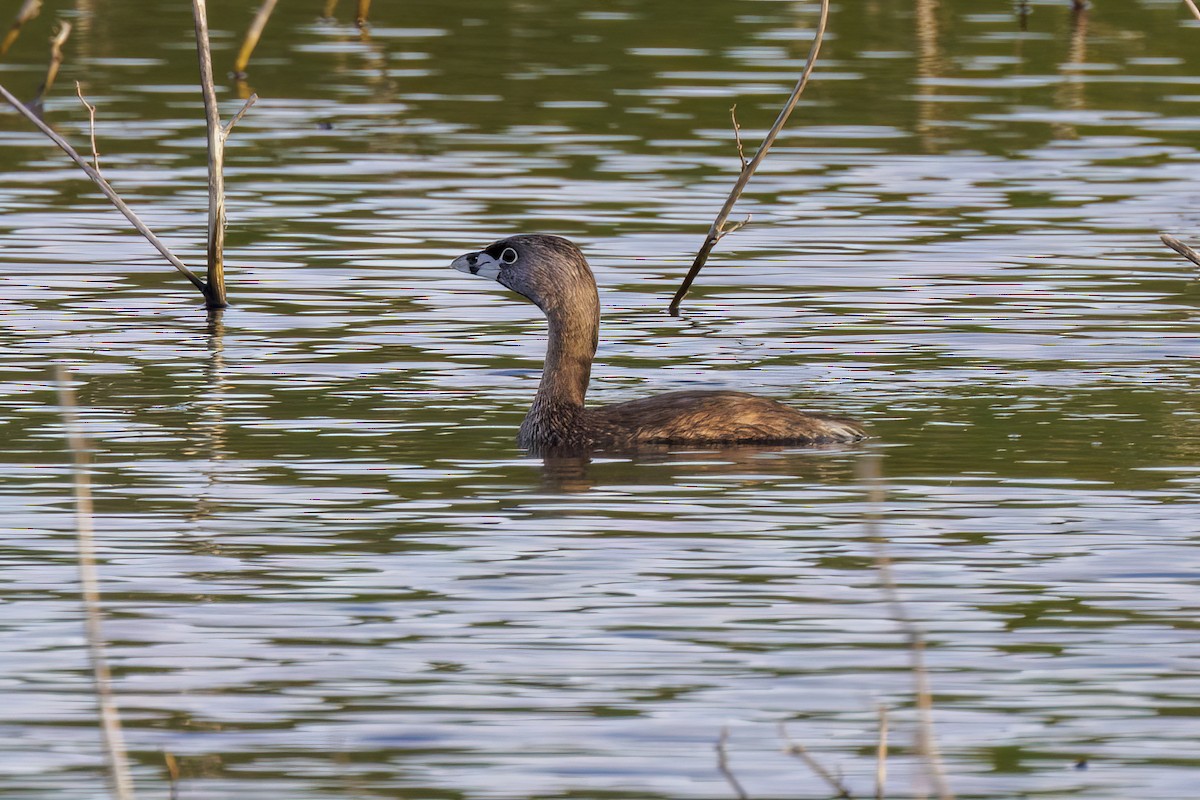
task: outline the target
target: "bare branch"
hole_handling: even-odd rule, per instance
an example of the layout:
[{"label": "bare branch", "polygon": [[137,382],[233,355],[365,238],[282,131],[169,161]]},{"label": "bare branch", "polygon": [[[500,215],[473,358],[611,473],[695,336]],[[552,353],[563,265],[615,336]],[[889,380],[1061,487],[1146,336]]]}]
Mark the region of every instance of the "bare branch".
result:
[{"label": "bare branch", "polygon": [[234,65],[234,77],[241,79],[246,78],[246,69],[251,56],[258,42],[278,0],[264,0],[252,21],[248,29]]},{"label": "bare branch", "polygon": [[104,177],[83,159],[72,146],[50,128],[33,112],[0,84],[0,95],[50,139],[80,167],[110,201],[151,244],[182,274],[198,289],[207,296],[207,288],[202,280],[197,276],[177,257],[169,249],[124,202]]},{"label": "bare branch", "polygon": [[54,36],[51,39],[51,53],[46,76],[31,105],[39,108],[43,103],[45,97],[52,89],[63,60],[62,48],[72,30],[72,24],[66,20],[59,20]]},{"label": "bare branch", "polygon": [[326,20],[332,20],[337,6],[338,0],[326,0],[323,12],[322,18]]},{"label": "bare branch", "polygon": [[208,30],[206,0],[193,0],[193,6],[201,86],[206,115],[208,151],[209,203],[207,248],[207,281],[206,302],[211,307],[227,307],[223,256],[226,220],[223,168],[224,162],[224,142],[214,82]]},{"label": "bare branch", "polygon": [[172,753],[164,750],[163,754],[168,773],[169,787],[169,800],[178,800],[178,787],[180,776],[177,760]]},{"label": "bare branch", "polygon": [[113,794],[119,800],[134,800],[133,785],[117,707],[111,688],[111,674],[105,655],[98,575],[95,559],[93,527],[93,512],[86,443],[78,421],[77,405],[66,368],[60,365],[55,369],[65,432],[73,458],[79,576],[85,617],[85,628],[93,679]]},{"label": "bare branch", "polygon": [[747,215],[744,219],[720,231],[717,237],[717,241],[721,241],[725,236],[735,232],[746,226],[752,220],[752,215]]},{"label": "bare branch", "polygon": [[820,15],[817,27],[807,60],[801,76],[784,106],[753,157],[742,170],[737,181],[711,226],[704,242],[683,281],[673,298],[668,309],[670,314],[677,315],[681,304],[696,276],[703,267],[713,247],[717,242],[725,223],[752,176],[763,161],[792,112],[807,84],[820,49],[828,19],[829,0],[822,0]]},{"label": "bare branch", "polygon": [[358,0],[357,6],[356,23],[359,28],[363,28],[367,26],[368,22],[368,17],[370,5],[370,0]]},{"label": "bare branch", "polygon": [[723,727],[715,747],[717,755],[717,768],[733,790],[738,800],[749,800],[748,795],[729,767],[726,746],[729,734],[728,727]]},{"label": "bare branch", "polygon": [[258,100],[258,96],[255,92],[245,102],[241,108],[229,122],[224,127],[221,132],[221,136],[222,142],[226,141],[233,128],[242,118],[246,113]]},{"label": "bare branch", "polygon": [[731,118],[734,130],[735,140],[742,172],[746,169],[748,164],[744,154],[744,150],[741,135],[741,128],[737,120],[736,113],[736,103],[730,109]]},{"label": "bare branch", "polygon": [[1194,249],[1173,236],[1166,234],[1160,234],[1161,240],[1169,247],[1198,266],[1200,266],[1200,254]]},{"label": "bare branch", "polygon": [[878,725],[879,731],[876,752],[876,777],[875,800],[885,800],[885,787],[887,775],[888,744],[888,714],[886,706],[881,704],[878,709],[879,713],[879,720]]},{"label": "bare branch", "polygon": [[9,30],[0,44],[0,57],[4,56],[19,36],[23,26],[36,17],[40,10],[43,0],[25,0],[18,12]]},{"label": "bare branch", "polygon": [[99,158],[96,139],[95,118],[96,108],[84,98],[80,82],[76,81],[77,94],[82,104],[89,110],[89,122],[90,140],[93,157],[93,166],[97,174],[100,174],[100,169]]},{"label": "bare branch", "polygon": [[1195,0],[1184,0],[1184,1],[1196,19],[1200,21],[1200,9],[1194,1]]},{"label": "bare branch", "polygon": [[932,712],[933,705],[928,673],[924,660],[925,640],[920,628],[912,621],[902,600],[893,574],[892,564],[881,529],[880,518],[884,497],[879,455],[871,454],[859,460],[860,479],[866,484],[868,492],[868,511],[865,518],[866,536],[874,547],[876,566],[885,597],[891,607],[893,617],[908,640],[914,684],[914,693],[919,716],[917,749],[923,757],[930,780],[939,800],[955,800],[948,786],[933,727]]},{"label": "bare branch", "polygon": [[824,781],[835,793],[835,797],[845,800],[854,800],[852,795],[841,779],[830,772],[811,755],[803,745],[792,740],[788,734],[784,724],[780,722],[779,727],[780,736],[785,742],[783,753],[795,756],[804,762],[812,772]]}]

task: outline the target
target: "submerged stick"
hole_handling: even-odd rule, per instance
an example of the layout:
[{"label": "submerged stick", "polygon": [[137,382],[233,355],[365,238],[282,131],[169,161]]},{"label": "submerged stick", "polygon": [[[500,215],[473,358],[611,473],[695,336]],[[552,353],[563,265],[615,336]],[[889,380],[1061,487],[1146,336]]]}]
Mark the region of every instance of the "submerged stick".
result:
[{"label": "submerged stick", "polygon": [[737,228],[725,229],[725,223],[752,176],[764,159],[791,114],[807,84],[820,49],[828,18],[829,0],[822,0],[820,15],[813,42],[801,76],[784,106],[753,157],[743,168],[732,190],[711,226],[705,240],[683,282],[671,301],[668,311],[672,315],[678,315],[680,304],[691,286],[696,276],[703,267],[711,251],[719,240]]},{"label": "submerged stick", "polygon": [[105,655],[98,575],[95,559],[93,512],[86,444],[79,425],[76,402],[66,369],[60,365],[55,369],[65,432],[73,458],[74,486],[79,575],[85,616],[85,629],[112,791],[117,800],[134,800],[133,785],[117,707],[111,688],[111,674]]},{"label": "submerged stick", "polygon": [[38,15],[42,4],[42,0],[25,0],[18,12],[10,28],[4,38],[0,43],[0,57],[4,56],[19,36],[23,26]]},{"label": "submerged stick", "polygon": [[811,755],[803,745],[790,739],[788,735],[784,724],[780,723],[779,727],[781,736],[785,742],[784,753],[795,756],[804,762],[812,772],[825,782],[834,793],[834,797],[840,800],[855,800],[853,796],[846,785]]},{"label": "submerged stick", "polygon": [[1161,241],[1169,247],[1198,266],[1200,266],[1200,253],[1191,247],[1175,237],[1168,234],[1160,234]]},{"label": "submerged stick", "polygon": [[46,76],[32,104],[36,107],[40,107],[43,103],[45,97],[52,89],[63,60],[62,47],[72,31],[72,24],[66,20],[60,20],[55,34],[51,40],[51,53]]},{"label": "submerged stick", "polygon": [[1195,0],[1184,0],[1184,1],[1196,19],[1200,21],[1200,9],[1194,1]]},{"label": "submerged stick", "polygon": [[32,123],[80,167],[110,201],[129,221],[140,234],[144,237],[182,274],[198,289],[207,296],[207,288],[204,282],[183,263],[145,224],[126,204],[104,177],[83,159],[73,147],[49,127],[31,110],[7,90],[4,86],[0,84],[0,95]]},{"label": "submerged stick", "polygon": [[717,758],[717,766],[718,770],[733,790],[738,800],[749,800],[749,797],[729,766],[726,746],[729,734],[727,726],[721,732],[715,747]]},{"label": "submerged stick", "polygon": [[932,713],[933,704],[928,672],[924,659],[925,642],[922,632],[909,615],[900,595],[892,570],[892,561],[885,548],[885,540],[880,529],[880,512],[884,499],[884,493],[878,454],[865,457],[859,462],[860,478],[868,488],[868,511],[865,518],[867,538],[874,546],[876,567],[885,596],[892,610],[892,614],[908,641],[910,652],[916,704],[918,711],[918,750],[924,758],[930,781],[939,800],[955,800],[947,782],[933,726]]},{"label": "submerged stick", "polygon": [[368,16],[370,5],[370,0],[358,0],[357,6],[356,23],[361,29],[366,26],[368,22]]},{"label": "submerged stick", "polygon": [[206,115],[208,151],[209,206],[207,237],[207,281],[205,295],[208,308],[222,308],[227,306],[223,256],[226,220],[223,167],[225,138],[222,131],[214,81],[207,20],[206,0],[193,0],[193,5],[201,86]]},{"label": "submerged stick", "polygon": [[248,29],[234,65],[234,77],[240,79],[247,77],[246,70],[251,56],[258,43],[263,31],[278,0],[264,0]]}]

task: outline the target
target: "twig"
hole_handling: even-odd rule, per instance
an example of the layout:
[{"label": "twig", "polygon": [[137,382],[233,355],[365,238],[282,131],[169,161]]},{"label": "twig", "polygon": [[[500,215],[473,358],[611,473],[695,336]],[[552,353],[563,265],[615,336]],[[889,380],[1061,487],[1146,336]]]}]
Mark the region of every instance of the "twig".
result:
[{"label": "twig", "polygon": [[733,188],[710,228],[705,240],[685,278],[669,305],[669,314],[678,315],[680,303],[686,295],[696,276],[705,264],[712,249],[722,236],[725,223],[752,176],[764,159],[792,112],[808,82],[818,54],[828,20],[829,0],[822,0],[820,15],[813,42],[802,74],[789,98],[751,160],[743,168]]},{"label": "twig", "polygon": [[105,656],[99,586],[93,534],[93,511],[86,444],[79,425],[76,402],[67,370],[59,364],[56,374],[64,428],[73,459],[79,573],[85,617],[85,628],[104,745],[109,767],[109,776],[114,796],[119,800],[133,800],[134,793],[118,710],[111,688],[111,673]]},{"label": "twig", "polygon": [[717,768],[733,790],[738,800],[749,800],[748,795],[729,767],[726,746],[729,734],[728,727],[723,727],[715,747],[717,755]]},{"label": "twig", "polygon": [[1194,1],[1195,0],[1184,0],[1184,1],[1196,19],[1200,21],[1200,9]]},{"label": "twig", "polygon": [[843,782],[836,776],[831,773],[811,755],[803,745],[790,739],[788,735],[784,723],[779,723],[780,737],[785,741],[784,753],[798,757],[803,761],[813,773],[826,782],[835,793],[835,797],[844,800],[854,800],[853,796]]},{"label": "twig", "polygon": [[56,144],[69,157],[80,167],[110,201],[130,222],[166,259],[198,289],[207,296],[208,292],[205,283],[178,258],[169,249],[124,202],[104,177],[100,174],[79,155],[72,146],[50,128],[31,110],[7,90],[4,86],[0,85],[0,95]]},{"label": "twig", "polygon": [[208,31],[206,0],[193,0],[193,5],[201,86],[206,115],[208,150],[209,205],[207,240],[207,265],[206,302],[209,308],[227,306],[223,256],[226,220],[223,167],[224,163],[224,141],[216,95]]},{"label": "twig", "polygon": [[43,103],[45,97],[52,89],[63,60],[62,47],[72,31],[72,24],[66,20],[60,20],[54,35],[51,39],[51,54],[45,79],[39,88],[36,96],[31,105],[39,108]]},{"label": "twig", "polygon": [[18,12],[10,28],[4,38],[0,43],[0,57],[4,56],[19,36],[23,26],[37,16],[43,0],[25,0]]},{"label": "twig", "polygon": [[337,6],[338,0],[326,0],[322,16],[323,19],[328,20],[332,19]]},{"label": "twig", "polygon": [[235,115],[224,127],[221,132],[221,138],[223,143],[227,140],[229,135],[234,127],[242,118],[246,113],[258,100],[258,95],[255,93],[245,100],[243,105]]},{"label": "twig", "polygon": [[1173,236],[1166,234],[1160,234],[1160,237],[1164,244],[1171,248],[1187,259],[1200,267],[1200,254],[1194,249]]},{"label": "twig", "polygon": [[367,26],[368,22],[368,17],[370,5],[370,0],[358,0],[357,6],[356,23],[359,28],[363,28]]},{"label": "twig", "polygon": [[880,704],[879,709],[879,720],[878,725],[879,731],[876,752],[876,777],[875,800],[885,800],[885,787],[887,775],[888,742],[888,714],[886,706]]},{"label": "twig", "polygon": [[247,31],[234,65],[234,77],[242,80],[246,77],[246,67],[278,0],[264,0]]},{"label": "twig", "polygon": [[949,788],[934,732],[932,716],[932,697],[927,668],[924,661],[925,640],[921,631],[908,614],[902,600],[893,574],[891,557],[887,554],[880,523],[880,512],[884,499],[879,455],[868,455],[859,461],[860,478],[868,488],[868,509],[865,520],[867,538],[874,545],[876,566],[885,596],[892,610],[893,617],[907,638],[910,650],[915,695],[919,718],[918,731],[918,750],[924,758],[931,783],[939,800],[955,800]]},{"label": "twig", "polygon": [[82,104],[89,110],[89,127],[91,148],[93,156],[93,166],[97,174],[100,174],[99,156],[96,139],[95,126],[95,118],[96,108],[84,98],[80,82],[76,81],[77,94]]},{"label": "twig", "polygon": [[730,112],[741,169],[743,171],[747,168],[748,164],[746,157],[745,159],[743,144],[741,136],[741,127],[737,120],[736,113],[736,104],[731,106]]}]

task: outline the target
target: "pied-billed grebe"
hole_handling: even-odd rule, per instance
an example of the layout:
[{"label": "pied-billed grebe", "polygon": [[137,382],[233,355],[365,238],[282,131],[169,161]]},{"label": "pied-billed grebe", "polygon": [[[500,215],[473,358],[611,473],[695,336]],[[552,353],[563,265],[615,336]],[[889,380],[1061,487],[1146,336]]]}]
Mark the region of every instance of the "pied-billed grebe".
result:
[{"label": "pied-billed grebe", "polygon": [[581,251],[567,239],[549,235],[516,235],[493,243],[483,250],[458,257],[451,265],[461,272],[490,278],[535,303],[548,318],[549,338],[543,373],[536,397],[518,432],[518,445],[536,451],[634,448],[643,444],[827,444],[857,441],[867,435],[859,423],[846,418],[800,411],[770,399],[733,391],[682,391],[591,409],[584,406],[592,362],[597,348],[600,308],[594,276]]}]

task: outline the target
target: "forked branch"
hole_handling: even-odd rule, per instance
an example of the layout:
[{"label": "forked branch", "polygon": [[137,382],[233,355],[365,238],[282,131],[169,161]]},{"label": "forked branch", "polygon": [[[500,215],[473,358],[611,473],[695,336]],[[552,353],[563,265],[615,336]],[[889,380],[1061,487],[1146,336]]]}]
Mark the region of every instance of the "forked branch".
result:
[{"label": "forked branch", "polygon": [[123,200],[103,176],[91,165],[67,142],[49,127],[31,110],[7,90],[4,86],[0,85],[0,95],[33,124],[79,166],[113,204],[129,221],[138,232],[144,237],[182,274],[207,297],[208,293],[205,283],[182,262],[149,228]]},{"label": "forked branch", "polygon": [[[699,272],[703,267],[712,249],[723,236],[735,229],[726,229],[725,224],[750,179],[765,158],[799,100],[808,82],[818,55],[828,20],[829,0],[822,0],[819,20],[811,48],[801,76],[791,94],[751,160],[744,165],[733,188],[709,229],[706,239],[698,252],[692,265],[669,305],[669,313],[676,316],[679,312],[679,306]],[[735,135],[740,143],[740,131],[735,120]]]}]

